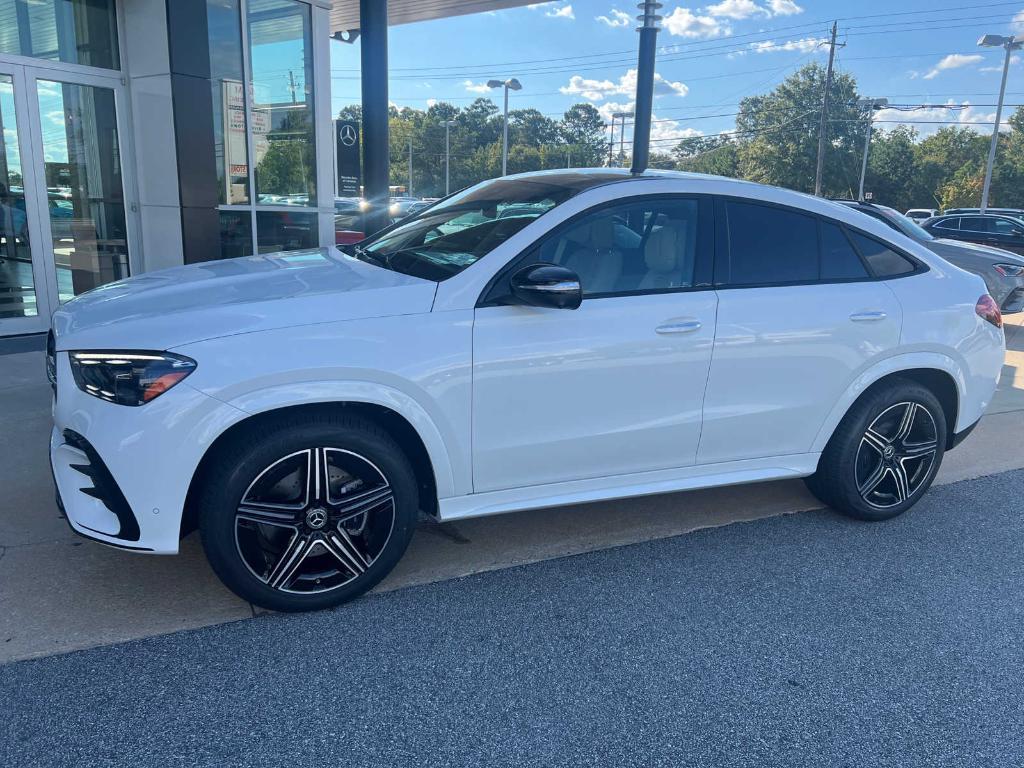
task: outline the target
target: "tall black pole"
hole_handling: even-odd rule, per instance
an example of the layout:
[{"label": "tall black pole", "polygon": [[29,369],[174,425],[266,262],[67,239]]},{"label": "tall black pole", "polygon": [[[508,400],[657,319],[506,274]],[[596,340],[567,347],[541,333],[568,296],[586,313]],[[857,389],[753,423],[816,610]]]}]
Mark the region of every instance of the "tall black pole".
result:
[{"label": "tall black pole", "polygon": [[368,236],[387,226],[389,199],[389,176],[390,164],[388,110],[388,55],[387,48],[388,26],[387,0],[360,0],[361,78],[364,173],[364,197],[368,205],[364,215],[364,230]]},{"label": "tall black pole", "polygon": [[649,153],[655,72],[656,53],[657,24],[661,17],[655,14],[661,7],[661,3],[649,0],[638,4],[643,13],[636,18],[642,23],[638,29],[640,37],[639,42],[632,162],[631,173],[641,175],[647,168]]}]

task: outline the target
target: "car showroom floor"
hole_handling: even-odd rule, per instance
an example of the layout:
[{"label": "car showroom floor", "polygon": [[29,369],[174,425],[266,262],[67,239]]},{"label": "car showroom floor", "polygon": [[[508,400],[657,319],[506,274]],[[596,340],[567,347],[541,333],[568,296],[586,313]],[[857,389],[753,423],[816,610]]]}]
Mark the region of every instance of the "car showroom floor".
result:
[{"label": "car showroom floor", "polygon": [[[207,565],[196,535],[186,538],[179,557],[149,557],[130,554],[88,542],[72,534],[55,509],[46,453],[50,425],[48,388],[45,384],[41,352],[16,350],[0,356],[0,450],[5,459],[0,468],[0,484],[6,495],[0,511],[0,663],[248,618],[257,611],[222,587]],[[389,590],[627,544],[669,537],[700,529],[812,509],[818,505],[799,482],[779,482],[607,502],[421,527],[403,561],[378,589]],[[1017,315],[1007,323],[1007,359],[997,396],[980,426],[959,449],[948,455],[937,482],[944,484],[1024,467],[1020,438],[1024,431],[1024,317]]]}]

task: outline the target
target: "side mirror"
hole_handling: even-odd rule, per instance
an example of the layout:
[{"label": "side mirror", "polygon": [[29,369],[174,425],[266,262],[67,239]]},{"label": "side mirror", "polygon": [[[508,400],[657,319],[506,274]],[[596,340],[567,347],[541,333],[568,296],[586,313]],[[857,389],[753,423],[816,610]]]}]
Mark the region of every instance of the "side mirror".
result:
[{"label": "side mirror", "polygon": [[512,275],[510,282],[512,296],[522,303],[531,306],[562,309],[578,309],[582,301],[582,289],[579,277],[574,271],[558,265],[547,263],[538,263],[523,268]]}]

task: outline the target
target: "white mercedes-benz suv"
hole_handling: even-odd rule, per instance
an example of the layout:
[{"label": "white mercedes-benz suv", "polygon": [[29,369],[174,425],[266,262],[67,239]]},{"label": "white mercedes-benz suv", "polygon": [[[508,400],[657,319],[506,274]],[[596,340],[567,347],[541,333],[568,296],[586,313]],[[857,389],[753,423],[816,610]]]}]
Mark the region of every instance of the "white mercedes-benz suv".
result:
[{"label": "white mercedes-benz suv", "polygon": [[599,170],[536,173],[487,181],[450,197],[344,253],[327,249],[210,262],[151,273],[99,288],[67,303],[54,315],[47,362],[55,393],[51,459],[60,502],[74,531],[103,543],[148,553],[176,553],[181,537],[198,527],[210,564],[231,590],[256,604],[278,610],[317,609],[347,601],[381,581],[407,548],[420,512],[442,520],[779,478],[803,478],[821,502],[860,519],[881,520],[906,511],[927,491],[945,454],[973,428],[992,398],[1005,354],[1001,318],[982,281],[880,223],[838,204],[779,189],[715,177]]}]

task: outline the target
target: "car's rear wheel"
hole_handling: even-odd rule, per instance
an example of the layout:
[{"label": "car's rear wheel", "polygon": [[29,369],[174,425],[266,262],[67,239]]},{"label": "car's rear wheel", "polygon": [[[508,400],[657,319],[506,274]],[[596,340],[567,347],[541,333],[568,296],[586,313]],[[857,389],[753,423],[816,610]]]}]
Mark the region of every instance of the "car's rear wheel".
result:
[{"label": "car's rear wheel", "polygon": [[812,493],[824,503],[849,516],[865,520],[885,520],[901,514],[914,505],[929,488],[941,464],[946,443],[946,420],[941,404],[930,390],[910,380],[896,379],[870,392],[859,400],[840,423],[821,456],[817,472],[805,481]]},{"label": "car's rear wheel", "polygon": [[327,608],[352,599],[374,586],[392,569],[406,549],[417,520],[418,498],[414,472],[397,444],[379,427],[359,417],[331,416],[308,422],[264,424],[259,431],[242,433],[218,454],[199,497],[200,527],[204,549],[215,572],[238,596],[273,611],[300,611]]}]

